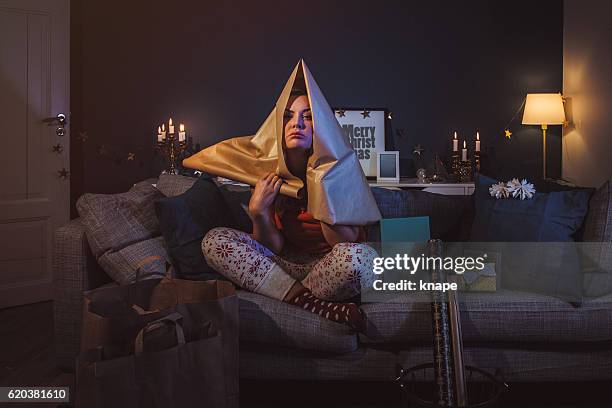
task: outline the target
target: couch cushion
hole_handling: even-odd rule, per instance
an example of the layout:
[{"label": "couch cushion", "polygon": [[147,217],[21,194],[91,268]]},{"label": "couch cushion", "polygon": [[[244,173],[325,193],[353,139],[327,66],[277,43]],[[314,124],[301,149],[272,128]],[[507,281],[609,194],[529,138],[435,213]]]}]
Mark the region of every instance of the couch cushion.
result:
[{"label": "couch cushion", "polygon": [[[495,293],[462,293],[460,306],[463,337],[466,343],[476,342],[549,343],[583,343],[612,340],[612,296],[585,301],[582,307],[576,308],[569,303],[549,296],[513,291],[502,290]],[[373,328],[368,337],[361,336],[363,343],[376,344],[397,343],[408,344],[430,344],[432,340],[431,311],[428,294],[422,293],[400,296],[392,302],[366,304],[361,306]]]},{"label": "couch cushion", "polygon": [[609,269],[612,264],[612,227],[612,178],[602,185],[593,195],[589,203],[589,210],[585,220],[583,239],[587,242],[599,242],[605,244],[597,245],[589,244],[585,246],[585,260],[584,291],[586,296],[600,296],[612,292],[612,270]]},{"label": "couch cushion", "polygon": [[355,351],[358,347],[357,336],[348,326],[334,322],[284,302],[246,291],[241,290],[237,292],[240,300],[240,342],[246,342],[275,345],[305,350],[335,353],[345,353]]}]

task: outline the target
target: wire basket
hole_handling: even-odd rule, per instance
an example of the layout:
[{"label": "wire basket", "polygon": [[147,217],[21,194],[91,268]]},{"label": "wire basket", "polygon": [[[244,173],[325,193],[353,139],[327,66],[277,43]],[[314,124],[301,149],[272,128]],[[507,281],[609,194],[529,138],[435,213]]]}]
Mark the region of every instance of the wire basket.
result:
[{"label": "wire basket", "polygon": [[[436,402],[436,387],[434,383],[434,363],[423,364],[407,369],[402,369],[399,376],[396,380],[402,389],[402,408],[411,408],[415,407],[424,408],[449,408]],[[472,366],[465,366],[465,374],[468,400],[469,402],[465,408],[482,408],[497,407],[501,396],[509,389],[507,384],[501,380],[499,375],[495,376],[485,371]]]}]

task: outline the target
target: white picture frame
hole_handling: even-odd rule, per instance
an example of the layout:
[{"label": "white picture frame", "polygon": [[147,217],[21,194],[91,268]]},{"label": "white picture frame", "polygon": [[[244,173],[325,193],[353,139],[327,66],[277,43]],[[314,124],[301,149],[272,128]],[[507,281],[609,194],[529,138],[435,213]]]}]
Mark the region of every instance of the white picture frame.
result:
[{"label": "white picture frame", "polygon": [[399,183],[400,178],[399,161],[399,151],[385,151],[381,152],[377,152],[376,160],[377,168],[377,182],[390,182]]},{"label": "white picture frame", "polygon": [[387,114],[385,109],[380,109],[368,108],[364,109],[344,108],[334,108],[336,118],[349,142],[352,146],[359,161],[363,171],[366,177],[374,178],[377,173],[377,152],[385,152],[385,119]]}]

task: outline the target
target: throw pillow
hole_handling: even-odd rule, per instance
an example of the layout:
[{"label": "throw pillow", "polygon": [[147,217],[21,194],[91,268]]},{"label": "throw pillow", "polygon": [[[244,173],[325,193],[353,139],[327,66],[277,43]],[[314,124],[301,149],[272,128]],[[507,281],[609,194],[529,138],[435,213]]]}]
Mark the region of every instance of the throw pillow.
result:
[{"label": "throw pillow", "polygon": [[[465,219],[470,220],[471,206],[471,197],[465,196],[450,196],[411,190],[392,190],[384,188],[374,187],[371,190],[383,218],[398,218],[424,216],[429,216],[431,237],[441,239],[448,242],[466,241],[469,236],[464,233],[470,230],[463,227]],[[367,240],[371,242],[380,242],[379,224],[368,227]]]},{"label": "throw pillow", "polygon": [[147,180],[137,184],[127,192],[118,194],[85,194],[79,198],[76,204],[77,210],[85,226],[88,242],[96,259],[106,252],[119,250],[131,244],[155,237],[160,235],[159,223],[155,215],[154,200],[164,196]]},{"label": "throw pillow", "polygon": [[117,194],[84,194],[77,202],[77,209],[85,227],[87,239],[93,254],[100,265],[111,278],[121,284],[133,282],[139,269],[143,278],[157,277],[164,274],[169,257],[161,239],[159,224],[155,215],[154,200],[164,196],[153,186],[154,178],[135,184],[128,192]]},{"label": "throw pillow", "polygon": [[167,197],[173,197],[182,194],[191,188],[198,178],[188,176],[169,174],[161,174],[156,184],[156,188],[163,194]]},{"label": "throw pillow", "polygon": [[[223,187],[219,188],[209,176],[201,176],[186,193],[173,197],[168,197],[157,200],[155,204],[156,211],[164,238],[169,249],[170,255],[178,277],[192,279],[217,279],[221,277],[206,263],[201,250],[201,242],[204,236],[210,229],[223,226],[239,229],[250,233],[252,228],[248,225],[241,225],[235,218],[233,214],[238,211],[245,212],[237,201],[230,205],[224,197]],[[227,196],[232,197],[231,191]],[[238,209],[232,207],[238,205]]]},{"label": "throw pillow", "polygon": [[579,302],[582,297],[582,279],[578,252],[572,238],[583,223],[591,191],[587,189],[578,189],[545,193],[536,192],[532,199],[497,199],[489,195],[489,187],[499,181],[479,174],[476,179],[475,200],[475,213],[470,241],[482,243],[480,247],[484,252],[491,251],[500,253],[503,267],[502,282],[503,288],[529,291],[558,296],[570,301]]}]

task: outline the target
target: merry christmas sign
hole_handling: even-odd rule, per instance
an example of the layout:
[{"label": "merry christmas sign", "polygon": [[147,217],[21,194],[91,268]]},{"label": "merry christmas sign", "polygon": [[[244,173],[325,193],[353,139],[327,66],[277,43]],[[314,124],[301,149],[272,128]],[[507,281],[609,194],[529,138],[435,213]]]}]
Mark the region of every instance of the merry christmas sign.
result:
[{"label": "merry christmas sign", "polygon": [[385,110],[353,110],[335,109],[335,115],[349,141],[352,145],[360,162],[362,169],[367,177],[375,177],[377,172],[377,152],[385,152]]}]

